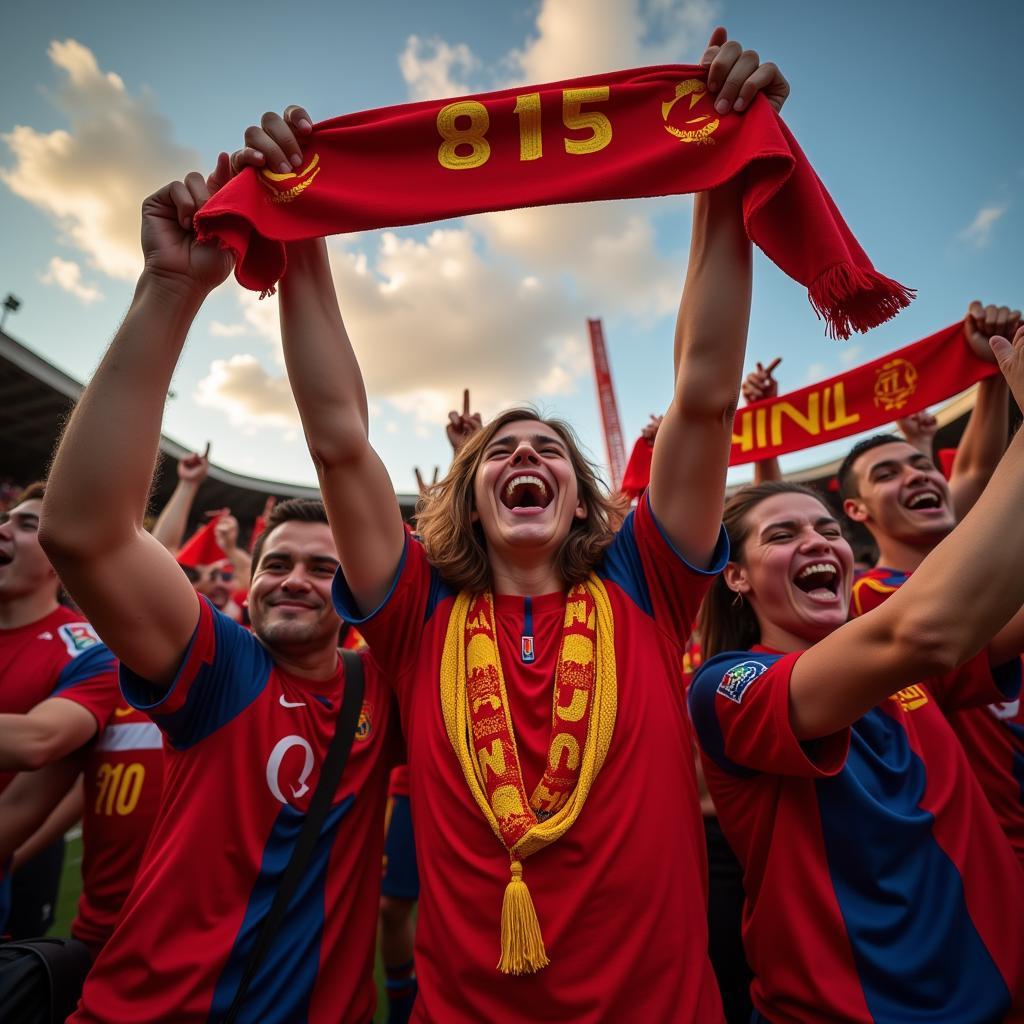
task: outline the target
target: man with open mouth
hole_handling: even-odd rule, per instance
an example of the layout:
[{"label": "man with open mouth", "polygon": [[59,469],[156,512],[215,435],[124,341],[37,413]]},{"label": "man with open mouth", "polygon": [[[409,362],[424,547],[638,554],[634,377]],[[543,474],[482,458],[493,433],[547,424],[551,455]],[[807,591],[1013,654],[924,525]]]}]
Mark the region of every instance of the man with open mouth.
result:
[{"label": "man with open mouth", "polygon": [[[859,443],[849,452],[838,473],[845,514],[870,532],[880,552],[876,565],[854,582],[850,607],[851,615],[860,615],[878,606],[896,591],[969,510],[985,485],[1006,444],[1008,432],[1008,392],[1002,376],[998,374],[979,383],[975,406],[958,451],[949,483],[930,457],[894,435],[877,435]],[[950,712],[950,721],[987,796],[1020,861],[1024,865],[1024,717],[1019,699],[978,708],[968,708]],[[984,355],[991,335],[1012,336],[1022,318],[1019,310],[973,302],[964,321],[965,336],[977,354]],[[970,594],[950,594],[951,601],[971,600]]]},{"label": "man with open mouth", "polygon": [[[679,667],[700,599],[725,558],[719,522],[749,315],[752,259],[734,181],[695,198],[691,256],[675,341],[674,394],[655,443],[650,489],[625,522],[565,423],[522,407],[501,413],[464,444],[445,478],[430,489],[418,512],[418,539],[406,536],[390,478],[368,439],[366,391],[335,297],[325,246],[319,241],[290,243],[280,293],[283,339],[290,380],[323,492],[341,563],[333,592],[341,615],[358,627],[395,686],[408,745],[411,797],[422,897],[416,937],[417,1000],[412,1020],[445,1022],[548,1020],[721,1022],[723,1009],[707,956],[704,844]],[[716,30],[703,57],[717,110],[744,108],[759,91],[779,110],[790,89],[778,70]],[[300,163],[313,123],[303,108],[293,107],[250,128],[233,165],[275,168]]]}]

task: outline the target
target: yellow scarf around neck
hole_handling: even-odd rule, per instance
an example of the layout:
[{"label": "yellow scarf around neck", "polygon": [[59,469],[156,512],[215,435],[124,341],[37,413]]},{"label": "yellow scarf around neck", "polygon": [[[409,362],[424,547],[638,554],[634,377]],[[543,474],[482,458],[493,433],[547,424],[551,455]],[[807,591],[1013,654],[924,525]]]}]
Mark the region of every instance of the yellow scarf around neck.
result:
[{"label": "yellow scarf around neck", "polygon": [[586,582],[574,586],[568,593],[553,694],[552,733],[544,775],[529,799],[524,786],[499,651],[492,594],[458,594],[449,621],[440,668],[440,699],[446,730],[473,798],[511,859],[511,877],[504,896],[501,923],[501,956],[497,967],[504,973],[532,973],[549,964],[532,899],[522,876],[522,860],[560,838],[578,818],[609,749],[616,719],[617,689],[613,619],[610,601],[603,583],[592,573]]}]

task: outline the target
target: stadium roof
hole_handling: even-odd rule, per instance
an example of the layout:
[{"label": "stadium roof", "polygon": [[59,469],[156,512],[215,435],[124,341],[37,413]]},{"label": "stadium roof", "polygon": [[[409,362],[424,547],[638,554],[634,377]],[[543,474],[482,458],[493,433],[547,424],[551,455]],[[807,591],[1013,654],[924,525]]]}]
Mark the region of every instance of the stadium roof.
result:
[{"label": "stadium roof", "polygon": [[[4,332],[0,332],[0,477],[24,484],[45,477],[61,427],[83,391],[83,385]],[[295,497],[319,497],[318,488],[246,476],[212,464],[209,473],[196,498],[190,530],[201,520],[203,510],[229,507],[240,522],[244,538],[256,516],[262,512],[267,496],[273,495],[280,499]],[[177,481],[175,464],[192,450],[162,434],[159,447],[163,457],[152,492],[151,509],[158,510],[166,503]],[[398,496],[406,519],[411,515],[417,496],[409,494]]]},{"label": "stadium roof", "polygon": [[[0,477],[24,484],[45,476],[61,426],[82,392],[83,385],[10,336],[0,330]],[[319,497],[317,488],[241,475],[213,464],[195,502],[190,530],[201,521],[204,510],[229,506],[242,525],[243,538],[263,508],[266,497]],[[935,411],[940,424],[935,448],[955,448],[974,404],[975,387]],[[177,479],[175,469],[177,461],[190,453],[190,449],[161,434],[160,449],[164,458],[152,491],[152,510],[159,510],[169,498]],[[837,496],[827,488],[840,465],[838,459],[785,475],[790,479],[818,486],[837,507]],[[411,517],[417,497],[411,493],[398,496],[406,519]],[[855,539],[866,541],[870,539],[854,532]]]}]

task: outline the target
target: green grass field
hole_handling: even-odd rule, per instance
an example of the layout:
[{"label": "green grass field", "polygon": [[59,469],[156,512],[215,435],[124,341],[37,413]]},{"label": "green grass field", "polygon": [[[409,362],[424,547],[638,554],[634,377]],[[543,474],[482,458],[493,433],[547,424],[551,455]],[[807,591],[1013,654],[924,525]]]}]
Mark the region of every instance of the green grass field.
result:
[{"label": "green grass field", "polygon": [[[56,936],[69,936],[70,925],[76,911],[77,902],[81,891],[81,874],[82,846],[80,834],[76,831],[66,844],[64,863],[55,922],[49,933]],[[378,954],[375,973],[378,995],[378,1007],[374,1020],[376,1024],[383,1024],[387,1019],[387,998],[382,964]]]}]

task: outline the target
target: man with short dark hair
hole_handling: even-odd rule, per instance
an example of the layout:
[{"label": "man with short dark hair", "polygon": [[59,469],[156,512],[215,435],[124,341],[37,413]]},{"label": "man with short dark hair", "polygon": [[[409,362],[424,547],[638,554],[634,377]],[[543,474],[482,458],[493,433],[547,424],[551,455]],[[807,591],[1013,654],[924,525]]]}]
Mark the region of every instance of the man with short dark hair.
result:
[{"label": "man with short dark hair", "polygon": [[[94,716],[69,700],[48,700],[56,691],[79,686],[116,685],[113,660],[83,615],[59,604],[60,579],[38,542],[38,524],[46,485],[40,481],[26,488],[9,511],[0,515],[0,793],[9,785],[16,770],[38,767],[83,745],[96,731]],[[5,865],[0,861],[0,934],[5,930],[5,922],[16,937],[39,935],[52,923],[63,856],[62,838],[20,867],[14,882],[14,910],[8,923],[13,886]],[[18,738],[8,736],[11,726],[18,726]]]},{"label": "man with short dark hair", "polygon": [[[844,460],[837,475],[845,514],[869,530],[880,552],[876,565],[854,582],[851,598],[851,615],[858,616],[878,606],[897,590],[973,504],[986,483],[986,457],[977,458],[977,451],[987,449],[994,466],[1007,440],[1007,393],[999,374],[980,383],[975,408],[960,446],[949,483],[927,454],[895,435],[878,434],[857,443]],[[981,784],[1022,864],[1024,859],[1024,724],[1018,701],[950,712],[949,719]],[[1013,335],[1022,318],[1019,311],[973,303],[965,323],[965,332],[975,351],[982,352],[992,334]],[[973,460],[973,471],[964,471],[964,448]],[[970,594],[949,594],[950,601],[969,601]]]},{"label": "man with short dark hair", "polygon": [[[340,623],[331,601],[331,585],[339,558],[320,502],[288,501],[276,507],[258,543],[249,598],[252,634],[199,597],[171,555],[142,525],[157,449],[165,395],[189,325],[210,290],[225,278],[232,264],[223,252],[194,243],[191,216],[228,174],[224,155],[210,180],[193,173],[144,201],[142,235],[145,265],[128,315],[72,416],[54,461],[41,538],[75,599],[96,618],[97,629],[120,659],[122,689],[131,704],[149,715],[165,734],[167,771],[163,801],[141,866],[117,927],[94,965],[73,1020],[119,1024],[144,1020],[202,1021],[222,1019],[232,1004],[315,792],[348,681],[336,647]],[[364,698],[354,742],[308,866],[241,1003],[241,1021],[366,1024],[374,1010],[373,953],[387,777],[399,740],[389,692],[371,659],[366,659]],[[102,508],[92,498],[99,489],[106,496]]]}]

